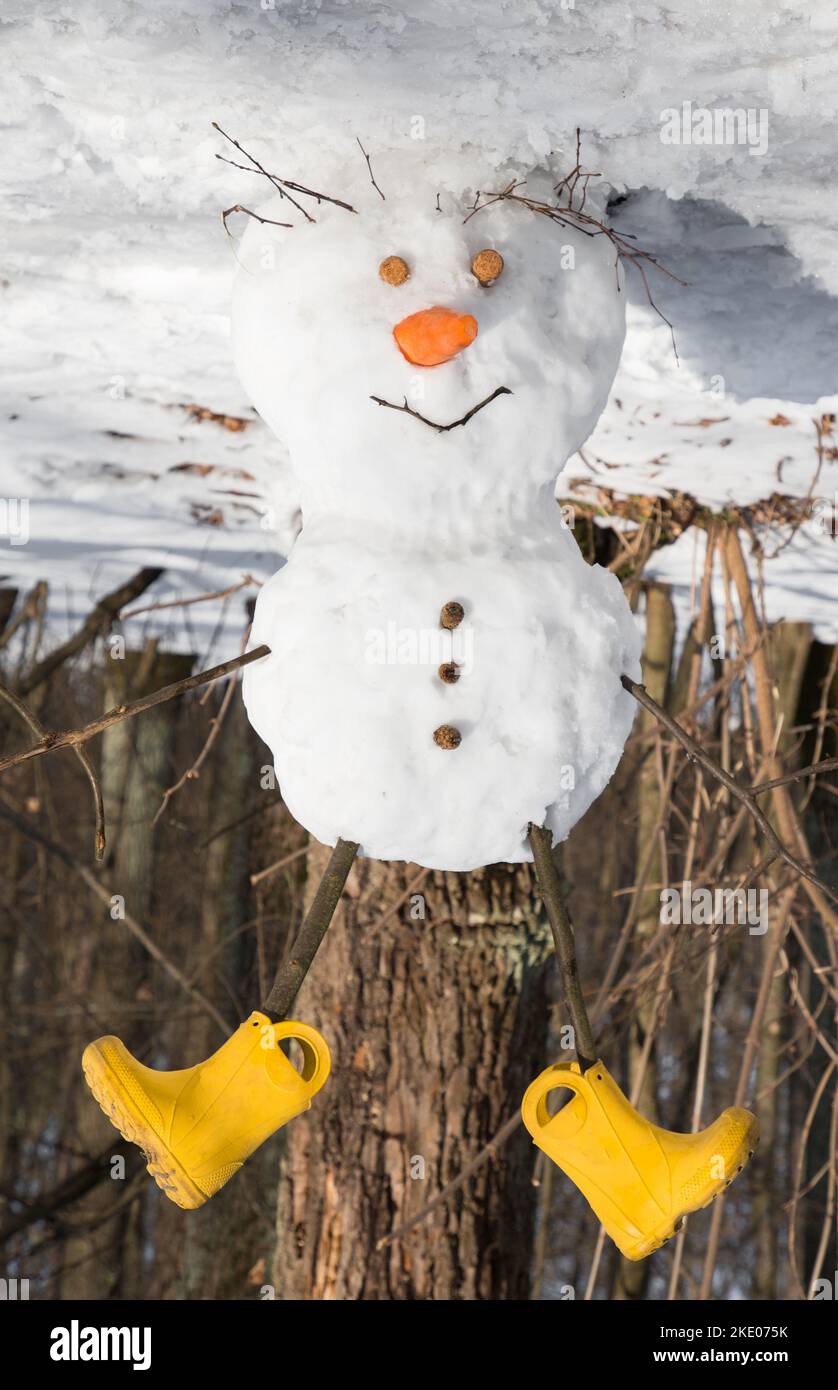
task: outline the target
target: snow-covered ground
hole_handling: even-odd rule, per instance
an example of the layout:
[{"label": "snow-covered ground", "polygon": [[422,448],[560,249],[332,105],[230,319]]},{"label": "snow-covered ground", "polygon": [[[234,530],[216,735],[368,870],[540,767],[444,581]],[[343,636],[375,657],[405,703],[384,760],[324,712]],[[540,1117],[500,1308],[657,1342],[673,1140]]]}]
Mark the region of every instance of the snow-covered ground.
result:
[{"label": "snow-covered ground", "polygon": [[[166,566],[152,597],[162,600],[225,588],[247,574],[267,578],[294,536],[298,498],[282,447],[254,417],[232,367],[228,314],[236,245],[224,235],[218,212],[236,202],[260,205],[261,180],[216,161],[225,146],[210,124],[214,119],[287,176],[360,200],[373,194],[354,136],[361,136],[382,182],[408,141],[424,138],[428,164],[444,181],[449,151],[472,153],[475,189],[541,160],[563,168],[572,163],[573,129],[582,125],[584,158],[625,201],[613,210],[617,222],[689,284],[683,289],[652,272],[652,292],[675,329],[680,360],[630,272],[629,336],[609,404],[582,456],[569,462],[559,490],[580,477],[621,492],[688,491],[714,505],[757,500],[777,491],[805,497],[817,465],[813,419],[838,411],[835,348],[838,281],[838,205],[829,168],[835,117],[835,5],[677,0],[666,5],[553,0],[369,3],[200,0],[79,0],[73,5],[7,0],[3,15],[0,171],[4,227],[0,257],[0,498],[28,500],[26,544],[4,544],[0,574],[18,586],[50,580],[56,636],[63,635],[98,596],[143,563]],[[838,640],[837,542],[810,525],[765,570],[768,615],[810,619],[824,640]],[[137,636],[158,626],[170,642],[221,658],[237,647],[244,615],[238,594],[218,639],[216,603],[132,619]],[[756,113],[753,146],[663,142],[661,113],[686,101],[702,108],[743,107]],[[655,556],[650,570],[689,592],[700,543],[690,535]],[[190,404],[253,422],[238,431],[189,413]],[[816,491],[829,499],[838,491],[838,463],[825,457]]]},{"label": "snow-covered ground", "polygon": [[[649,280],[655,302],[675,328],[677,360],[668,327],[651,311],[639,277],[628,271],[629,325],[622,361],[607,408],[583,450],[564,470],[559,489],[563,496],[584,495],[584,484],[622,494],[689,494],[715,510],[767,500],[774,494],[813,499],[815,516],[787,542],[788,530],[765,538],[764,593],[767,618],[811,622],[820,641],[838,642],[838,432],[822,435],[820,455],[815,422],[838,413],[838,303],[781,243],[775,228],[753,227],[720,204],[688,200],[673,203],[657,192],[640,192],[613,211],[615,226],[633,234],[687,284],[683,289],[660,274]],[[704,531],[693,527],[676,542],[654,554],[645,573],[676,585],[681,618],[685,616],[703,566]]]}]

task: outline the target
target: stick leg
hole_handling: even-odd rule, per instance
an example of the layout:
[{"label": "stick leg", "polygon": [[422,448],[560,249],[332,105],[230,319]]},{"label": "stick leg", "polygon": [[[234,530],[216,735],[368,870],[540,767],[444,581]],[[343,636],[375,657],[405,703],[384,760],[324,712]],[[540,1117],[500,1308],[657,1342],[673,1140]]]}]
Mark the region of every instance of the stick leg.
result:
[{"label": "stick leg", "polygon": [[290,1010],[333,916],[358,849],[357,843],[338,839],[326,869],[288,957],[280,966],[271,989],[263,1006],[263,1011],[275,1021],[280,1021],[287,1017]]},{"label": "stick leg", "polygon": [[552,856],[552,834],[547,828],[530,825],[529,835],[539,887],[552,932],[569,1014],[574,1031],[577,1057],[581,1071],[586,1071],[597,1060],[597,1052],[580,982],[576,958],[573,926],[563,896],[561,879]]}]

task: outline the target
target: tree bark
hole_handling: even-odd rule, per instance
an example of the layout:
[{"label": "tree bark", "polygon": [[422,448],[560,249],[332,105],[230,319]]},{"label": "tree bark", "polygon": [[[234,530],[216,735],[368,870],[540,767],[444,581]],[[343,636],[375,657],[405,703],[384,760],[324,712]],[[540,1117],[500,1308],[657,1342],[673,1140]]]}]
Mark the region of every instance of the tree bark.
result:
[{"label": "tree bark", "polygon": [[[398,912],[387,912],[419,872],[415,867],[361,859],[353,866],[342,902],[294,1007],[294,1015],[323,1030],[333,1052],[333,1076],[308,1113],[289,1126],[279,1193],[275,1281],[278,1297],[334,1300],[521,1299],[528,1294],[535,1200],[531,1179],[535,1150],[523,1128],[451,1200],[399,1241],[379,1251],[375,1244],[452,1180],[519,1106],[525,1087],[545,1062],[547,1023],[545,960],[551,955],[551,940],[528,867],[499,865],[466,875],[429,873]],[[308,883],[318,883],[330,852],[311,846]]]},{"label": "tree bark", "polygon": [[[778,1297],[778,1251],[779,1227],[775,1214],[778,1202],[777,1183],[780,1093],[777,1084],[782,1062],[786,985],[784,971],[777,970],[773,976],[763,1024],[756,1070],[756,1111],[760,1126],[760,1142],[753,1161],[751,1180],[753,1196],[753,1219],[756,1236],[756,1253],[752,1293],[756,1300],[772,1300]],[[777,748],[785,766],[791,771],[798,760],[793,755],[795,740],[791,731],[795,724],[803,678],[812,637],[811,627],[806,624],[781,622],[770,630],[768,656],[776,694],[776,720],[782,722]],[[770,950],[768,935],[760,939],[763,952]]]}]

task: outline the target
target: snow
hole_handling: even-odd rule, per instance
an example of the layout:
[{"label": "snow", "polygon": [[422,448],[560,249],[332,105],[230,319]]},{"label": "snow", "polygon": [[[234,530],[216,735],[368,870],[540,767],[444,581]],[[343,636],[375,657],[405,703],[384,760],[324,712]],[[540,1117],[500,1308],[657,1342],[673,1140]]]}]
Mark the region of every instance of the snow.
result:
[{"label": "snow", "polygon": [[[50,639],[62,639],[98,597],[146,561],[167,564],[150,597],[165,600],[226,588],[248,574],[267,579],[292,542],[299,505],[285,449],[258,420],[238,434],[191,418],[183,408],[192,401],[238,417],[252,414],[231,362],[229,303],[236,251],[219,224],[220,209],[263,199],[262,180],[216,161],[225,144],[209,124],[215,119],[258,155],[282,155],[282,173],[357,201],[374,194],[354,138],[361,137],[385,190],[392,160],[420,148],[430,183],[456,153],[477,185],[491,188],[496,170],[526,169],[550,156],[565,169],[572,161],[574,127],[582,126],[584,162],[627,199],[614,215],[690,284],[686,291],[654,276],[653,295],[675,324],[681,367],[675,365],[669,336],[629,276],[628,332],[621,366],[605,414],[583,454],[595,464],[595,483],[632,491],[686,487],[715,502],[768,496],[777,487],[804,496],[815,467],[811,417],[835,409],[836,202],[829,162],[836,112],[833,53],[838,16],[834,3],[641,3],[472,0],[406,3],[186,0],[5,1],[0,174],[5,225],[0,257],[0,495],[30,500],[28,543],[4,547],[1,573],[23,587],[45,576],[52,584]],[[834,542],[811,527],[764,568],[768,613],[806,618],[824,641],[838,639]],[[663,144],[662,113],[683,103],[767,111],[767,146],[762,157],[743,145]],[[167,642],[218,660],[237,651],[246,616],[237,594],[218,633],[219,605],[211,603],[129,619],[128,637],[159,631]],[[690,535],[654,556],[653,571],[676,582],[684,618],[694,559]],[[832,499],[836,463],[825,462],[817,490]],[[582,459],[573,457],[560,483],[589,473]],[[173,471],[184,463],[210,467],[214,473]],[[718,426],[680,423],[729,416]]]},{"label": "snow", "polygon": [[[775,493],[791,498],[817,498],[814,517],[791,536],[788,526],[763,537],[766,558],[761,568],[767,619],[810,622],[819,641],[838,642],[838,455],[836,434],[824,438],[824,457],[818,458],[815,422],[838,413],[834,348],[838,337],[838,303],[781,243],[775,228],[752,227],[720,204],[697,201],[675,203],[646,190],[613,211],[613,225],[649,247],[688,284],[682,288],[661,275],[654,282],[654,301],[675,327],[678,360],[673,353],[670,330],[651,311],[641,282],[629,273],[625,287],[629,301],[626,344],[609,402],[588,442],[562,473],[558,490],[562,498],[591,498],[591,489],[606,489],[620,497],[635,493],[663,497],[683,493],[716,510],[766,501]],[[652,556],[645,573],[675,587],[682,636],[703,558],[703,532],[693,529]]]},{"label": "snow", "polygon": [[[633,722],[633,702],[619,684],[621,671],[638,674],[640,636],[617,578],[585,563],[554,502],[556,472],[592,429],[606,401],[624,337],[624,305],[608,241],[554,226],[526,209],[498,203],[464,223],[471,189],[444,187],[438,204],[417,152],[386,169],[386,202],[370,187],[354,214],[333,206],[317,207],[317,223],[289,230],[252,221],[241,243],[234,297],[234,351],[241,377],[261,417],[287,441],[302,503],[303,529],[288,562],[259,594],[250,644],[270,646],[272,655],[247,669],[242,687],[250,719],[271,749],[284,800],[298,821],[323,842],[358,841],[365,855],[452,870],[529,859],[528,823],[546,824],[563,840],[612,775]],[[476,319],[478,336],[447,363],[415,366],[401,354],[392,331],[403,319],[437,305]],[[404,402],[439,424],[457,420],[501,386],[510,391],[446,434],[371,399]],[[483,289],[469,270],[476,251],[489,246],[501,253],[505,268],[495,283]],[[377,266],[390,253],[406,260],[411,278],[398,287],[383,282]],[[463,605],[464,623],[451,634],[439,633],[439,613],[449,600]],[[437,668],[453,657],[455,637],[462,645],[459,680],[446,685]],[[443,726],[456,727],[463,740],[455,750],[438,747],[433,732]],[[276,196],[259,214],[275,221],[287,216],[288,202]]]}]

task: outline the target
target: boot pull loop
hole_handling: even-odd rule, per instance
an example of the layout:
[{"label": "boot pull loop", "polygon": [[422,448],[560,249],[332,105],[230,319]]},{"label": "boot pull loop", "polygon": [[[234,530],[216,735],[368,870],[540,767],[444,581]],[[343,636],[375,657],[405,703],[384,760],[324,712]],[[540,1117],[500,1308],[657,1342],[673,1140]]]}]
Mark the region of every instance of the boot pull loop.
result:
[{"label": "boot pull loop", "polygon": [[274,1025],[276,1041],[286,1038],[294,1038],[300,1045],[303,1052],[303,1067],[301,1075],[312,1097],[321,1088],[330,1074],[331,1066],[331,1058],[329,1049],[325,1040],[317,1030],[302,1022],[287,1020]]},{"label": "boot pull loop", "polygon": [[554,1064],[533,1081],[526,1091],[522,1101],[521,1112],[524,1123],[530,1134],[534,1137],[553,1119],[547,1107],[547,1098],[552,1090],[563,1089],[573,1092],[575,1097],[579,1097],[587,1112],[585,1096],[589,1084],[578,1071],[572,1071],[569,1066],[562,1064]]}]

